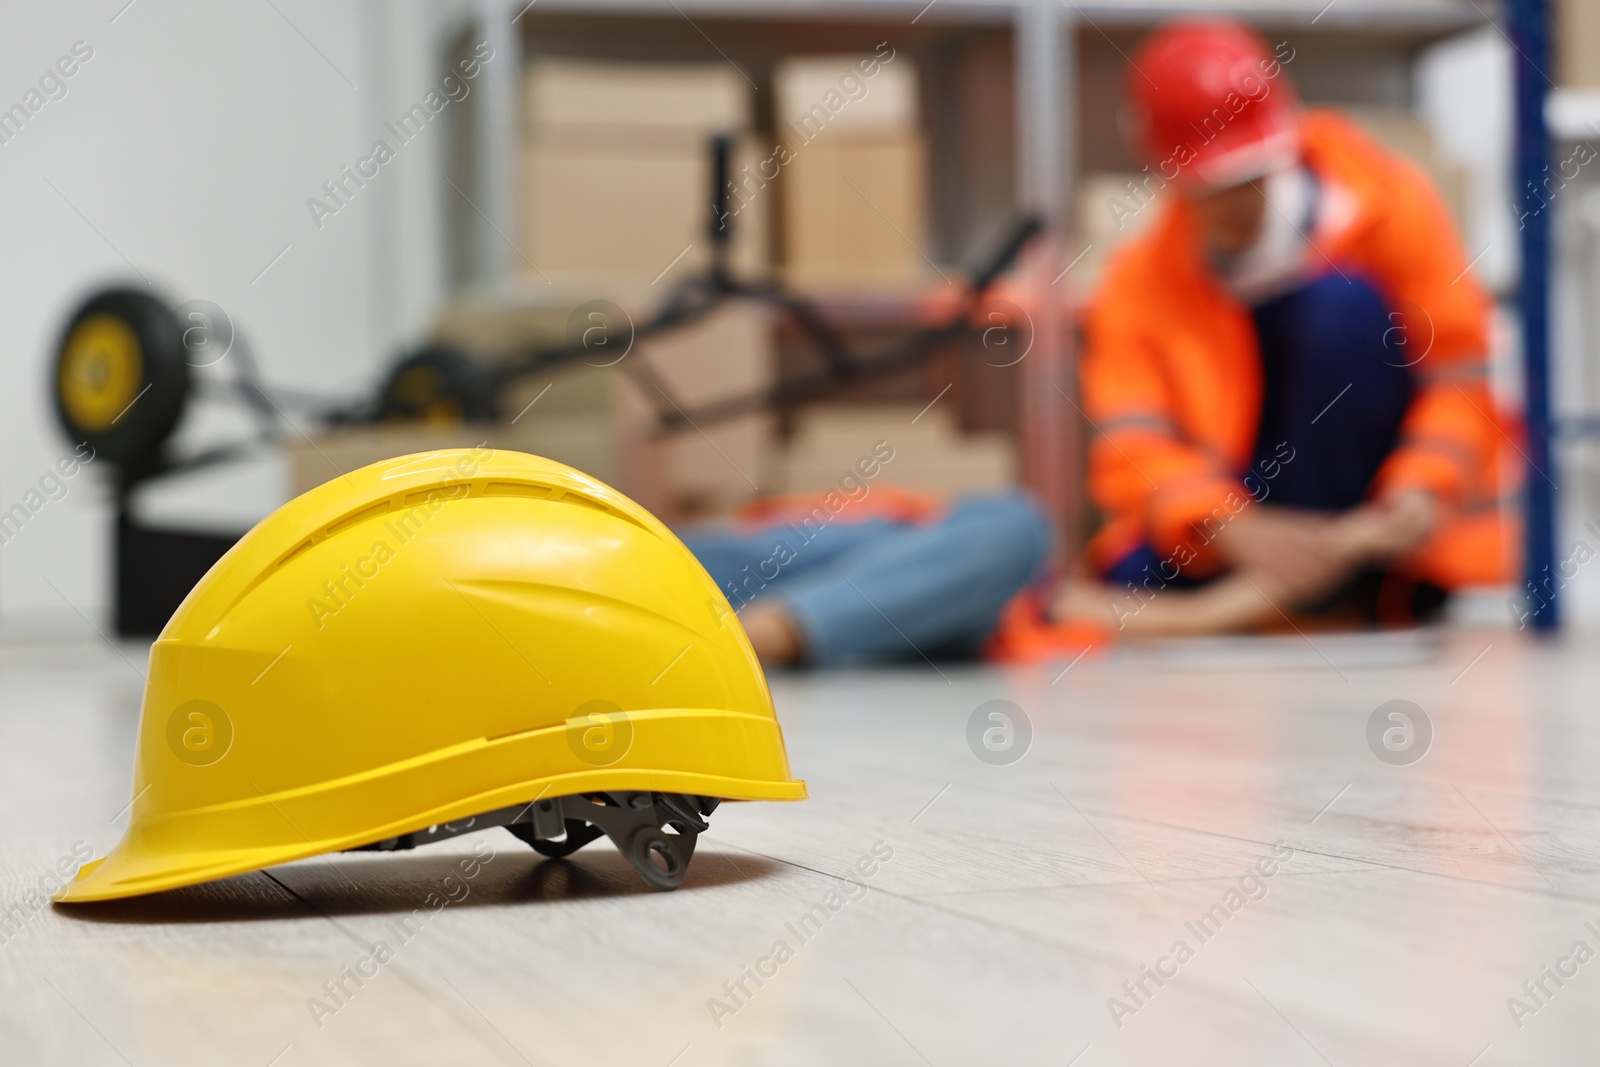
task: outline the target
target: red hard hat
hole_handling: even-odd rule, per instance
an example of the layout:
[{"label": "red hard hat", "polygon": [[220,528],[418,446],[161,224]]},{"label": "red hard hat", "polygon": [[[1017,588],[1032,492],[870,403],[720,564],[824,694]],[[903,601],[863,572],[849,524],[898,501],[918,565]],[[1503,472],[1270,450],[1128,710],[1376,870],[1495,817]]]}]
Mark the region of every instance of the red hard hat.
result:
[{"label": "red hard hat", "polygon": [[1226,19],[1176,21],[1155,31],[1136,49],[1127,72],[1127,96],[1130,101],[1130,134],[1134,145],[1161,179],[1182,184],[1222,187],[1248,181],[1293,163],[1299,157],[1298,104],[1292,84],[1282,74],[1282,65],[1259,36],[1241,24]]}]

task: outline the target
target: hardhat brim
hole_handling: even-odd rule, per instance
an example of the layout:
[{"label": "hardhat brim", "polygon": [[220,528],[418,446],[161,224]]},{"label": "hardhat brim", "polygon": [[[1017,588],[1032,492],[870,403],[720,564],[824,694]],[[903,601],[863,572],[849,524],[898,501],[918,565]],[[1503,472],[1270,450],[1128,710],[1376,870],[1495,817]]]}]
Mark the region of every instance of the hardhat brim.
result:
[{"label": "hardhat brim", "polygon": [[[410,790],[407,779],[429,768],[414,766],[273,794],[266,794],[207,809],[141,819],[143,796],[135,803],[128,833],[105,858],[89,862],[53,897],[59,903],[83,903],[131,897],[194,885],[353,848],[541,798],[629,790],[692,794],[732,800],[796,801],[809,798],[804,780],[734,778],[700,772],[651,768],[629,764],[545,776],[465,797],[389,822],[329,836],[317,835],[314,812],[361,804],[371,794]],[[221,842],[253,836],[247,830],[271,827],[278,843],[239,847],[204,847],[203,842]],[[646,712],[642,717],[677,719],[682,722],[737,713],[691,709]],[[476,753],[460,751],[442,756],[458,774]],[[778,728],[775,721],[740,715],[748,729]],[[473,746],[483,752],[514,740],[504,739]]]}]

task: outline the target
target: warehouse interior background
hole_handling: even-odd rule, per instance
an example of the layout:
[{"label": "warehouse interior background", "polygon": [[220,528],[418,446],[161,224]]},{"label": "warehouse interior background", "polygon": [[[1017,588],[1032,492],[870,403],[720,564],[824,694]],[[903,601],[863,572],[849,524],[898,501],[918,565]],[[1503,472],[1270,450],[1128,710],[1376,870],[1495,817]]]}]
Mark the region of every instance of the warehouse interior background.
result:
[{"label": "warehouse interior background", "polygon": [[[705,268],[705,136],[724,127],[740,131],[736,165],[766,160],[779,133],[826,87],[835,58],[868,53],[892,36],[868,5],[789,4],[755,17],[739,4],[710,5],[692,21],[650,5],[541,3],[520,10],[492,4],[134,5],[90,31],[75,8],[25,7],[0,51],[13,72],[37,66],[36,41],[87,42],[93,53],[55,98],[1,145],[7,212],[4,293],[0,490],[10,507],[64,451],[51,415],[48,354],[81,294],[106,281],[145,281],[172,303],[204,299],[223,309],[276,387],[348,395],[370,388],[392,358],[430,335],[494,341],[496,330],[555,331],[578,303],[603,298],[640,313],[678,275]],[[737,212],[736,266],[827,296],[866,331],[895,328],[921,292],[992,242],[1018,204],[1017,98],[1009,16],[996,6],[944,3],[893,35],[894,58],[841,115],[821,151],[807,152]],[[1468,4],[1429,2],[1333,6],[1313,25],[1257,21],[1294,56],[1287,65],[1308,102],[1348,106],[1377,137],[1423,164],[1445,194],[1481,278],[1498,296],[1496,388],[1515,407],[1517,223],[1510,178],[1510,44]],[[1569,160],[1590,132],[1600,68],[1594,33],[1558,33],[1553,158],[1577,170],[1549,206],[1558,221],[1554,397],[1565,427],[1558,455],[1567,480],[1557,547],[1573,543],[1594,488],[1592,429],[1599,322],[1583,297],[1600,271],[1600,201],[1592,171]],[[1076,24],[1064,184],[1068,225],[1063,262],[1085,249],[1062,287],[1081,301],[1111,247],[1139,228],[1124,184],[1135,168],[1118,126],[1122,56],[1154,18],[1133,7]],[[0,627],[13,638],[82,632],[109,612],[111,503],[94,472],[76,479],[0,551]],[[822,408],[776,435],[758,419],[714,432],[731,465],[692,443],[679,449],[672,492],[689,511],[736,505],[753,483],[809,489],[854,427],[849,405]],[[239,533],[316,476],[294,466],[307,444],[288,431],[283,448],[144,488],[133,506],[151,522]],[[892,476],[935,490],[1009,481],[1017,477],[1014,396],[982,395],[981,382],[926,423]],[[763,311],[733,308],[670,344],[685,387],[766,380],[785,343]],[[448,61],[498,22],[494,59],[432,120],[339,207],[323,187],[361,159],[384,128],[438,87]],[[546,431],[628,488],[624,459],[559,428],[596,409],[625,422],[627,402],[577,382],[547,396]],[[193,412],[179,432],[189,446],[237,434],[239,414],[225,409]],[[1600,575],[1584,570],[1566,592],[1573,618],[1600,613]],[[874,184],[853,202],[818,179],[854,168]],[[866,400],[915,409],[936,391],[916,382]],[[272,49],[232,49],[242,38],[274,42]]]},{"label": "warehouse interior background", "polygon": [[[1599,623],[1600,389],[1600,0],[1140,0],[13,0],[0,11],[0,798],[0,1061],[35,1064],[929,1064],[1541,1065],[1592,1062],[1600,997],[1600,934],[1595,627]],[[1455,442],[1506,479],[1459,510],[1511,514],[1555,484],[1554,576],[1528,600],[1520,579],[1458,591],[1440,625],[1284,609],[1257,588],[1250,622],[1141,640],[1048,614],[1077,588],[1068,567],[1095,525],[1084,468],[1117,444],[1072,399],[1085,341],[1071,327],[1124,242],[1216,193],[1150,189],[1128,135],[1130,58],[1173,16],[1222,13],[1252,26],[1307,105],[1333,105],[1428,177],[1461,235],[1463,269],[1493,296],[1487,408]],[[875,497],[830,531],[868,529],[883,506],[900,544],[955,525],[977,493],[1000,519],[921,551],[906,600],[885,612],[854,581],[830,659],[773,620],[710,574],[735,552],[692,524],[838,488],[867,479]],[[85,458],[63,431],[68,323],[106,286],[154,295],[201,332],[170,456],[226,458],[118,488],[115,464]],[[693,411],[810,374],[821,346],[768,302],[733,299],[676,331],[637,334],[668,296],[715,274],[713,138],[727,145],[731,276],[804,294],[856,351],[887,350],[950,313],[964,279],[1033,213],[1051,222],[928,360],[841,389],[657,436],[650,373]],[[449,346],[487,361],[577,344],[585,356],[519,376],[487,419],[382,419],[403,358]],[[324,634],[316,595],[368,561],[350,543],[461,478],[397,456],[488,444],[462,505]],[[1528,474],[1544,437],[1523,425],[1526,224],[1549,224],[1551,479]],[[1549,25],[1544,185],[1520,189],[1531,72],[1514,44],[1543,13]],[[213,559],[278,507],[323,486],[205,580],[240,584],[150,641]],[[920,648],[905,631],[964,611],[984,639]],[[546,455],[614,486],[682,536],[688,551],[603,487],[519,454]],[[1557,590],[1561,628],[1519,627],[1527,605]],[[627,740],[601,760],[586,746],[596,715]],[[1205,412],[1167,440],[1200,454]],[[1186,414],[1246,393],[1230,378]],[[239,377],[254,363],[271,394],[260,404]],[[1279,175],[1315,186],[1299,149]],[[895,568],[862,549],[854,578]],[[1203,606],[1204,587],[1147,599]],[[1412,175],[1371,151],[1368,174]]]}]

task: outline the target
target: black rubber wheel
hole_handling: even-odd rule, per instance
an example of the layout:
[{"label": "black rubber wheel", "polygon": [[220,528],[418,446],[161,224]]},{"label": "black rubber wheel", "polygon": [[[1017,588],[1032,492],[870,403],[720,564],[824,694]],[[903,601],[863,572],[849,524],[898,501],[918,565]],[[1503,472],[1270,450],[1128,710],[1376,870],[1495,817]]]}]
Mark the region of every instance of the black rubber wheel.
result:
[{"label": "black rubber wheel", "polygon": [[378,416],[381,421],[421,421],[436,425],[494,421],[499,415],[499,376],[494,367],[472,358],[459,350],[445,346],[428,346],[404,358],[392,370],[381,392]]},{"label": "black rubber wheel", "polygon": [[74,312],[63,332],[54,357],[53,391],[58,421],[71,441],[90,445],[98,458],[130,471],[153,467],[161,448],[175,428],[185,408],[190,390],[190,371],[180,325],[172,310],[156,297],[134,289],[110,289],[94,295]]},{"label": "black rubber wheel", "polygon": [[641,827],[630,837],[627,858],[644,881],[654,889],[668,891],[678,889],[686,876],[696,839],[694,834],[667,834],[662,830],[650,827]]}]

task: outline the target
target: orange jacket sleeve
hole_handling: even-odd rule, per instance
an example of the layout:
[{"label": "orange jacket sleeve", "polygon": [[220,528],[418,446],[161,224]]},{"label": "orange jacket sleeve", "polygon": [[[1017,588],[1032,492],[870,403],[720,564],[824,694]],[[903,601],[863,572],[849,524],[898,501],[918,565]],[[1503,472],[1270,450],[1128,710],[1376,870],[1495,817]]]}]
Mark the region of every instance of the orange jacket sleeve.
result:
[{"label": "orange jacket sleeve", "polygon": [[1237,509],[1245,491],[1216,455],[1181,435],[1178,407],[1171,383],[1163,373],[1159,338],[1150,329],[1150,309],[1138,307],[1140,286],[1119,283],[1116,264],[1089,313],[1080,371],[1085,413],[1094,436],[1089,446],[1089,494],[1097,507],[1111,516],[1138,516],[1152,548],[1164,556],[1171,554],[1214,514],[1227,514],[1228,500]]},{"label": "orange jacket sleeve", "polygon": [[1391,183],[1384,210],[1373,222],[1364,258],[1394,303],[1387,342],[1396,362],[1410,363],[1418,388],[1403,423],[1400,444],[1382,466],[1374,486],[1380,493],[1412,488],[1428,489],[1448,505],[1461,502],[1494,466],[1500,432],[1487,382],[1489,299],[1472,275],[1450,218],[1428,179],[1413,164],[1390,157]]}]

